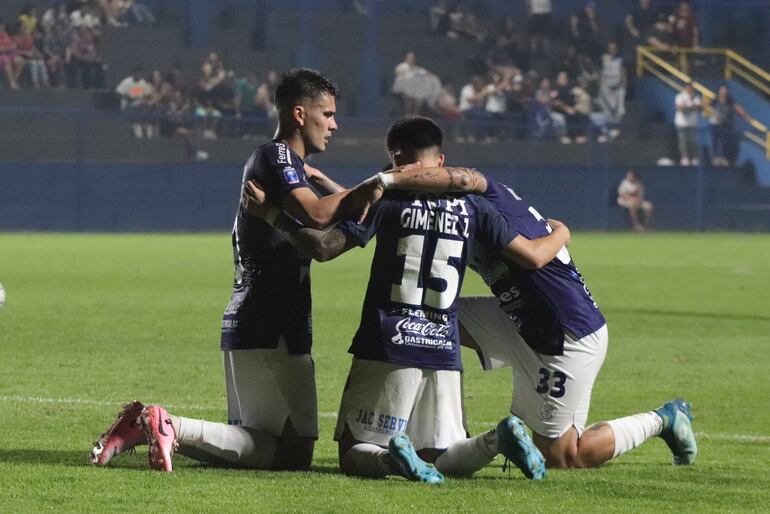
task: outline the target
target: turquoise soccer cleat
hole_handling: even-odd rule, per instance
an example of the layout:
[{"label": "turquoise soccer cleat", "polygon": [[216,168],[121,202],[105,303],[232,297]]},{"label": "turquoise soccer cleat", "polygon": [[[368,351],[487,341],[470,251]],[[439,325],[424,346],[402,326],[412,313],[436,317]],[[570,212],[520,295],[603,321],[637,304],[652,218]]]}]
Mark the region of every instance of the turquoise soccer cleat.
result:
[{"label": "turquoise soccer cleat", "polygon": [[444,482],[444,476],[433,466],[425,462],[419,458],[410,439],[405,435],[398,435],[391,438],[389,442],[389,452],[390,456],[408,480],[421,482],[429,484],[440,484]]},{"label": "turquoise soccer cleat", "polygon": [[672,452],[674,465],[689,465],[694,463],[697,455],[697,444],[691,424],[693,417],[691,413],[691,403],[681,399],[673,399],[654,411],[662,419],[663,427],[659,435],[666,443]]},{"label": "turquoise soccer cleat", "polygon": [[504,472],[509,466],[509,461],[513,462],[529,479],[538,480],[545,478],[546,474],[545,461],[541,452],[534,444],[527,432],[524,424],[521,419],[513,415],[501,420],[496,429],[499,450],[506,458],[503,468]]}]

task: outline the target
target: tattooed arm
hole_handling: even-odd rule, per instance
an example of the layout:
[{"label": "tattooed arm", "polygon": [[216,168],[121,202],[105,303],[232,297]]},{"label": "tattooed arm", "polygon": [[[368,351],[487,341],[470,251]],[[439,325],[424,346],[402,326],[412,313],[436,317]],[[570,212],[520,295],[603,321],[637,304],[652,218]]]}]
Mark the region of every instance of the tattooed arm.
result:
[{"label": "tattooed arm", "polygon": [[487,180],[483,174],[474,169],[461,167],[439,167],[435,168],[423,168],[411,169],[395,173],[389,174],[393,181],[387,189],[393,189],[432,193],[459,192],[468,193],[484,193],[487,188]]},{"label": "tattooed arm", "polygon": [[283,236],[301,253],[310,257],[319,262],[325,262],[335,258],[359,244],[343,230],[336,228],[321,230],[298,226],[283,213],[276,218],[273,226]]},{"label": "tattooed arm", "polygon": [[301,226],[275,206],[271,206],[266,200],[264,191],[251,181],[247,181],[243,190],[241,202],[246,212],[250,215],[263,219],[292,244],[299,252],[308,256],[319,262],[323,262],[333,259],[357,245],[357,241],[346,232],[340,229],[334,228],[322,230]]}]

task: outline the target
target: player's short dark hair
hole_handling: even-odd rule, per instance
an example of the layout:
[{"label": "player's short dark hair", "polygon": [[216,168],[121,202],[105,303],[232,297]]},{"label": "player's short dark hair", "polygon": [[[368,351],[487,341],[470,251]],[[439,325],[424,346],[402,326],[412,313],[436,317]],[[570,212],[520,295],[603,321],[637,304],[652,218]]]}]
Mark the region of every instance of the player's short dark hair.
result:
[{"label": "player's short dark hair", "polygon": [[443,135],[441,130],[431,119],[419,116],[402,119],[393,124],[389,130],[386,137],[386,147],[388,152],[393,155],[402,154],[413,155],[423,150],[434,147],[440,150],[443,142]]},{"label": "player's short dark hair", "polygon": [[339,98],[339,90],[337,86],[319,72],[311,69],[303,68],[296,68],[288,71],[282,74],[277,84],[275,92],[275,104],[279,111],[289,110],[300,103],[305,98],[312,99],[323,94],[327,94],[335,98]]}]

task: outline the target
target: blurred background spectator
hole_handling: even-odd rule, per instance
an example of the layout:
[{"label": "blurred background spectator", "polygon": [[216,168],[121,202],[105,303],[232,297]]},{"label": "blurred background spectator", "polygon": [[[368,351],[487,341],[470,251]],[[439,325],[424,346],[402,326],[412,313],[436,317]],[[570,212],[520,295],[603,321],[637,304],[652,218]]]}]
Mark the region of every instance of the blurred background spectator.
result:
[{"label": "blurred background spectator", "polygon": [[677,132],[678,145],[680,158],[680,164],[684,166],[698,165],[698,157],[697,131],[699,119],[699,114],[701,110],[701,98],[696,93],[692,83],[685,85],[682,91],[677,94],[675,98],[675,107],[676,111],[674,121]]},{"label": "blurred background spectator", "polygon": [[649,228],[651,224],[654,208],[653,204],[648,200],[645,199],[645,189],[644,185],[633,170],[629,170],[619,185],[617,191],[617,202],[619,206],[627,209],[632,228],[637,231],[643,231]]},{"label": "blurred background spectator", "polygon": [[754,120],[732,97],[727,86],[723,85],[718,88],[716,99],[705,102],[704,110],[708,117],[712,141],[712,165],[719,167],[729,166],[734,162],[737,155],[738,140],[736,126],[736,114],[750,123]]}]

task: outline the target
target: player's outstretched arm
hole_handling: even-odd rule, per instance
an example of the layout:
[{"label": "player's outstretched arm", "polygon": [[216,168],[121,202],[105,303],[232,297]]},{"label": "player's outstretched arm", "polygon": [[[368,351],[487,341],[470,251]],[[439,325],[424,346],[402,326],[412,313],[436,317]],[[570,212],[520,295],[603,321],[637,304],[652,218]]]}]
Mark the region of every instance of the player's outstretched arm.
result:
[{"label": "player's outstretched arm", "polygon": [[570,240],[570,232],[566,225],[557,220],[548,219],[548,222],[552,229],[552,231],[548,236],[530,240],[520,234],[510,242],[504,250],[504,253],[515,262],[526,269],[540,269],[554,259],[563,246],[567,245]]},{"label": "player's outstretched arm", "polygon": [[304,226],[319,229],[324,229],[336,222],[346,218],[355,217],[362,220],[368,211],[369,207],[381,197],[382,191],[378,181],[373,177],[361,183],[352,189],[344,190],[319,199],[309,188],[296,188],[284,197],[280,206],[301,222]]},{"label": "player's outstretched arm", "polygon": [[380,181],[386,189],[391,189],[431,193],[437,193],[458,192],[483,194],[487,188],[487,180],[483,174],[474,169],[462,167],[432,167],[401,170],[397,168],[393,173],[385,173],[379,176]]},{"label": "player's outstretched arm", "polygon": [[264,192],[253,181],[248,181],[245,185],[241,201],[247,213],[264,220],[285,237],[300,252],[319,262],[323,262],[333,259],[357,245],[356,241],[345,232],[336,228],[328,229],[324,231],[300,226],[278,208],[269,204],[266,200]]}]

